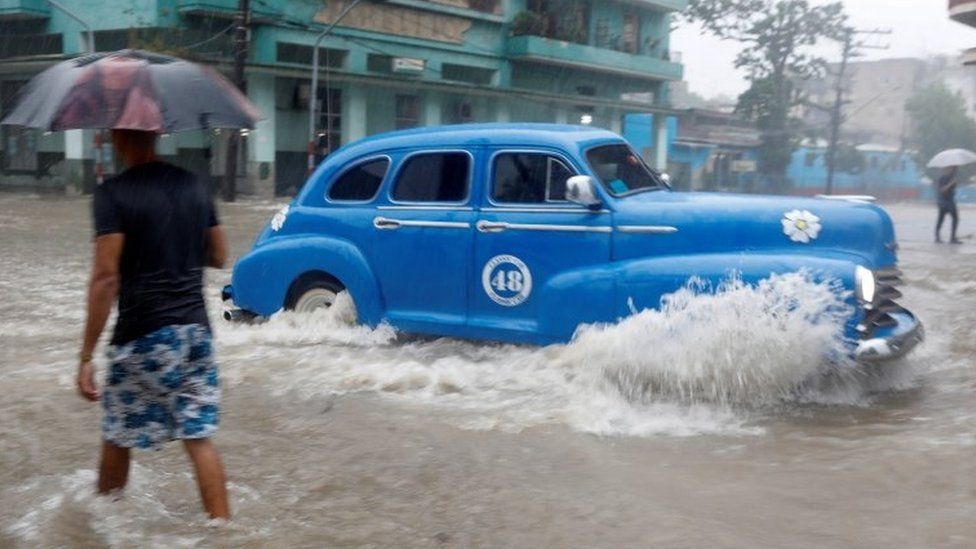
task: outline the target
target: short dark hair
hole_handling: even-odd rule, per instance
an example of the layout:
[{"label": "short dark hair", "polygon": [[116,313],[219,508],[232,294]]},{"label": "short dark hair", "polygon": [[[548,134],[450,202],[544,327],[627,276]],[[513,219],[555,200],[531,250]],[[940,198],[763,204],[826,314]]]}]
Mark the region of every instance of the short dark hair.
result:
[{"label": "short dark hair", "polygon": [[112,129],[113,133],[121,140],[134,147],[143,148],[154,148],[158,137],[158,133],[139,130],[125,129]]}]

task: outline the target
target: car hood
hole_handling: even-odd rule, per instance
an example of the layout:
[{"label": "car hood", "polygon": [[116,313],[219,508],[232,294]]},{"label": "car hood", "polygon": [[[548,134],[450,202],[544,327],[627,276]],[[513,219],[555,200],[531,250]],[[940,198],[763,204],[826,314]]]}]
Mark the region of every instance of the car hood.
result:
[{"label": "car hood", "polygon": [[[620,199],[615,204],[614,222],[618,229],[614,255],[618,260],[646,256],[741,252],[756,252],[818,255],[855,260],[873,269],[895,264],[897,244],[891,219],[882,208],[869,203],[785,196],[768,196],[707,193],[650,192]],[[790,219],[806,221],[798,224]]]}]

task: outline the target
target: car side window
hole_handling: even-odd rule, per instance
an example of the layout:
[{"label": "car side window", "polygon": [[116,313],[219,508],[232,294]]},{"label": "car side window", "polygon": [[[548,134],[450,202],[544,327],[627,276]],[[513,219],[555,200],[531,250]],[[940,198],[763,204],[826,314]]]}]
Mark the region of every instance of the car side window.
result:
[{"label": "car side window", "polygon": [[416,155],[408,158],[400,172],[392,193],[393,200],[400,202],[461,202],[467,199],[470,173],[470,155],[462,152],[446,152]]},{"label": "car side window", "polygon": [[559,159],[550,155],[538,153],[503,153],[495,157],[493,174],[492,199],[500,203],[531,203],[566,202],[566,181],[575,174]]},{"label": "car side window", "polygon": [[329,190],[328,199],[335,201],[369,201],[375,197],[385,177],[390,165],[389,159],[383,158],[367,162],[359,165],[342,174]]}]

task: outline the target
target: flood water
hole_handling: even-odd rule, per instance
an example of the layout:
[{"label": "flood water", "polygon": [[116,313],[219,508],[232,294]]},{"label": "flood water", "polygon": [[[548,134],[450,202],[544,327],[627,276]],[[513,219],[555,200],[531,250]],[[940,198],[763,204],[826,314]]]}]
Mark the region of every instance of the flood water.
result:
[{"label": "flood water", "polygon": [[[201,513],[191,472],[178,444],[136,455],[129,489],[118,501],[93,494],[101,408],[84,402],[74,393],[75,360],[84,317],[83,303],[90,250],[88,200],[0,194],[0,547],[866,547],[975,547],[976,532],[976,240],[957,248],[932,244],[932,205],[891,205],[902,244],[902,265],[908,284],[902,302],[925,321],[929,338],[908,360],[882,370],[823,377],[817,355],[836,340],[831,327],[799,319],[783,335],[770,332],[762,313],[787,295],[827,307],[831,298],[825,289],[788,277],[761,291],[735,287],[714,298],[684,294],[668,312],[640,314],[618,326],[592,330],[572,344],[543,349],[404,337],[383,326],[373,330],[348,325],[349,303],[312,318],[278,317],[261,326],[229,326],[220,321],[219,289],[229,280],[229,270],[207,275],[225,394],[222,428],[216,439],[228,469],[235,519],[229,525],[209,525]],[[221,207],[235,255],[243,252],[278,204],[245,202]],[[963,209],[963,236],[976,230],[976,208]],[[796,390],[798,380],[814,377],[821,381]]]}]

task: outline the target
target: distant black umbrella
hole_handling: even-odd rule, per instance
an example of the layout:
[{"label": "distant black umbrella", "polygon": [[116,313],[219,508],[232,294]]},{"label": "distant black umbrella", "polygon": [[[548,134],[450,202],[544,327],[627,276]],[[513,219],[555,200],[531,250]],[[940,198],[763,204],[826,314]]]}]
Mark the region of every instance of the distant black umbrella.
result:
[{"label": "distant black umbrella", "polygon": [[225,78],[212,69],[177,58],[137,50],[123,50],[118,52],[93,54],[62,62],[36,76],[23,88],[14,107],[0,123],[52,131],[75,129],[128,129],[163,133],[212,128],[252,128],[262,116],[245,96]]}]

